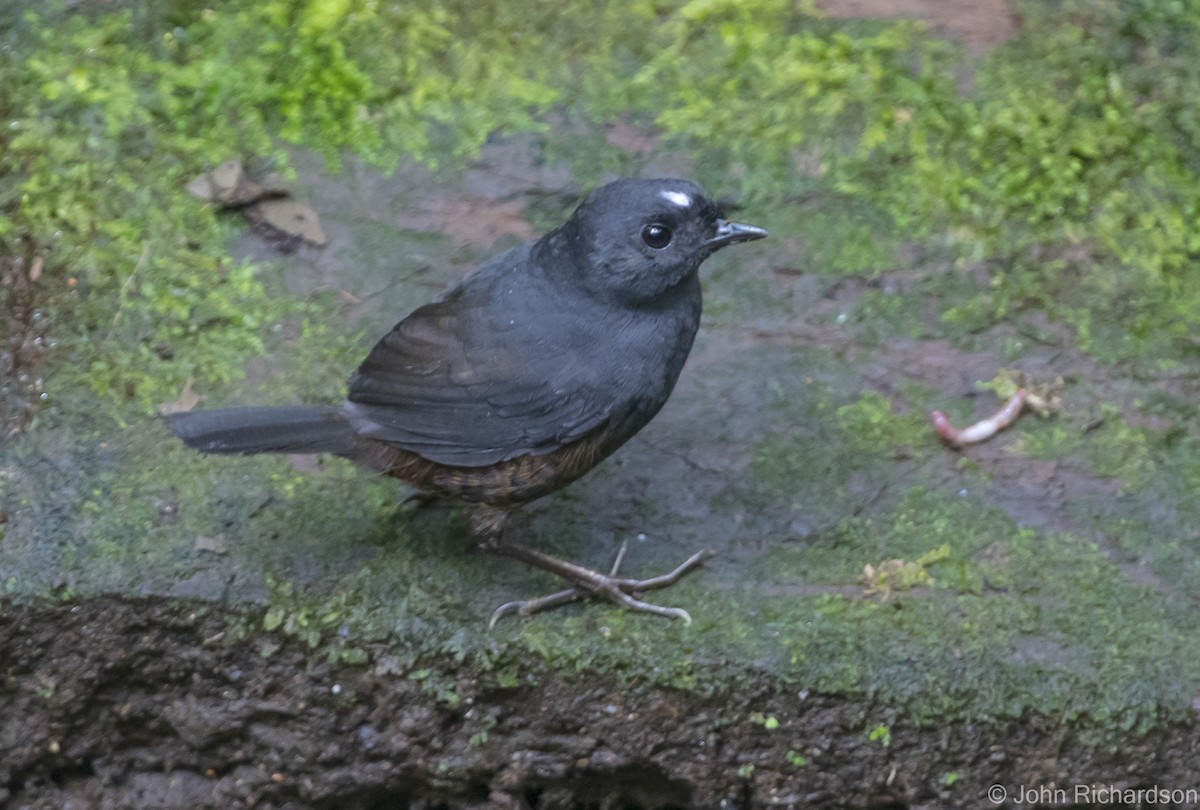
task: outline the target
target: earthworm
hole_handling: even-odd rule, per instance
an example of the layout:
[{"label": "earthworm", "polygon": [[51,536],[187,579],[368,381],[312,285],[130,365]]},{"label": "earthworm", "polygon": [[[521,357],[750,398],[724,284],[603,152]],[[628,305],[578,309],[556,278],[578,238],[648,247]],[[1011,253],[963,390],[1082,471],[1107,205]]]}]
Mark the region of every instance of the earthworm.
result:
[{"label": "earthworm", "polygon": [[931,417],[935,429],[939,436],[951,444],[957,446],[978,443],[991,437],[1014,421],[1024,406],[1028,391],[1022,387],[1012,396],[996,414],[962,429],[955,428],[944,413],[939,411],[932,412]]}]

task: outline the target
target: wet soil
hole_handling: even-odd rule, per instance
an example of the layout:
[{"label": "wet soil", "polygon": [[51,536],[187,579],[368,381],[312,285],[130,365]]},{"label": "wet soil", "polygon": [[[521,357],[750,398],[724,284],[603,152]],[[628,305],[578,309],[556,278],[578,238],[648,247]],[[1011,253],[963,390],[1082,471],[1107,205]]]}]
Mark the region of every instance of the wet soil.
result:
[{"label": "wet soil", "polygon": [[[527,808],[854,807],[987,806],[990,786],[1102,784],[1123,787],[1183,784],[1200,769],[1200,746],[1190,728],[1168,727],[1117,747],[1096,746],[1042,720],[967,724],[920,729],[894,725],[886,745],[862,735],[863,708],[833,697],[752,686],[707,696],[608,684],[546,673],[507,689],[465,670],[436,696],[380,650],[363,666],[333,666],[294,640],[265,654],[261,638],[239,639],[232,616],[206,603],[182,600],[99,598],[34,607],[6,604],[0,607],[0,805],[24,808],[428,808],[451,807]],[[1126,779],[1128,762],[1140,762],[1136,781]]]}]

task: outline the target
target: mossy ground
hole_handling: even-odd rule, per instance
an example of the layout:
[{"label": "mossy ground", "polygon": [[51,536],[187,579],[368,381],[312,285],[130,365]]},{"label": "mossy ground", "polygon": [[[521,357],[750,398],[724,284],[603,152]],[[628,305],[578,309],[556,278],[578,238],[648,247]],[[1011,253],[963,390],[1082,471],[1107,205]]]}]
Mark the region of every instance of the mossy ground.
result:
[{"label": "mossy ground", "polygon": [[[9,322],[12,373],[44,377],[45,402],[11,418],[0,458],[0,586],[11,599],[86,598],[109,592],[207,598],[231,607],[231,627],[272,649],[292,638],[345,665],[388,658],[435,693],[460,670],[507,685],[545,671],[708,696],[764,683],[862,705],[864,730],[1041,718],[1097,741],[1190,723],[1200,684],[1200,642],[1193,631],[1200,578],[1195,380],[1197,159],[1193,151],[1196,29],[1153,5],[1053,14],[1030,5],[1017,39],[975,63],[913,22],[833,23],[778,3],[690,3],[678,12],[638,7],[625,19],[576,8],[527,33],[547,62],[531,62],[502,3],[479,19],[435,5],[412,7],[401,20],[369,3],[273,3],[254,11],[152,3],[66,14],[63,29],[27,14],[6,31],[8,150],[0,175],[0,272],[27,274],[40,261],[30,303],[11,290],[1,301],[45,316]],[[470,545],[461,513],[396,509],[405,491],[337,459],[207,458],[185,451],[151,414],[191,378],[203,404],[333,401],[376,335],[492,252],[560,222],[584,190],[609,172],[696,175],[716,193],[741,192],[744,220],[771,228],[772,240],[720,255],[705,266],[706,323],[672,402],[644,433],[582,482],[525,510],[515,527],[544,549],[601,568],[627,539],[629,572],[665,569],[703,546],[718,557],[662,597],[694,616],[689,628],[591,603],[486,630],[486,616],[499,602],[555,587],[548,578],[485,558]],[[206,209],[179,189],[190,173],[236,154],[289,169],[331,236],[329,246],[282,255],[231,216]],[[938,408],[962,425],[999,405],[974,385],[1004,366],[1066,380],[1063,412],[1044,420],[1028,415],[991,443],[956,452],[938,443],[926,415]],[[414,42],[454,40],[457,61],[421,45],[400,65],[373,31],[390,25]],[[893,579],[871,591],[863,570],[896,560]],[[221,59],[258,66],[270,82],[219,71]],[[1146,59],[1175,79],[1147,91]],[[241,24],[268,34],[219,46]],[[763,40],[765,20],[783,25],[789,36]],[[132,46],[137,31],[154,33],[145,52]],[[251,627],[237,608],[263,606]],[[975,78],[970,94],[954,80],[965,70]],[[605,47],[579,47],[588,31]]]}]

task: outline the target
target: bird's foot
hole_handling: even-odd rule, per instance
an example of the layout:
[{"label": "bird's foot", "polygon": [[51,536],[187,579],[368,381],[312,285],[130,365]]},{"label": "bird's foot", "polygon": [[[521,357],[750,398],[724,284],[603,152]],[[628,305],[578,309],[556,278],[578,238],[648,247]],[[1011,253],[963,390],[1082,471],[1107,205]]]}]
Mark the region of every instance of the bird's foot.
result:
[{"label": "bird's foot", "polygon": [[631,610],[682,620],[686,625],[691,623],[691,616],[684,609],[657,605],[638,598],[646,591],[669,587],[700,566],[713,555],[709,550],[694,554],[673,570],[663,575],[641,580],[617,576],[628,545],[623,542],[608,575],[545,554],[520,544],[494,543],[483,546],[491,552],[514,558],[551,572],[572,583],[571,587],[542,597],[507,602],[496,609],[489,622],[489,630],[506,616],[513,615],[528,617],[538,612],[594,597],[606,598]]}]

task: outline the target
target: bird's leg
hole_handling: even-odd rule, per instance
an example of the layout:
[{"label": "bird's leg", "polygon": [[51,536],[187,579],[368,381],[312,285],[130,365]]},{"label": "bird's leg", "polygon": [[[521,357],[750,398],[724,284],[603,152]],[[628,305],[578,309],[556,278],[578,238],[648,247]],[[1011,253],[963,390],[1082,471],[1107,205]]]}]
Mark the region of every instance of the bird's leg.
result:
[{"label": "bird's leg", "polygon": [[423,512],[430,509],[445,508],[454,505],[453,500],[438,492],[418,490],[403,499],[399,505],[400,511],[411,506],[414,512]]},{"label": "bird's leg", "polygon": [[508,514],[489,509],[476,511],[475,529],[483,539],[481,547],[490,553],[512,558],[556,575],[570,583],[572,587],[542,597],[504,603],[493,614],[488,627],[493,626],[503,617],[514,613],[523,616],[595,596],[609,599],[629,609],[691,622],[691,616],[683,609],[656,605],[637,598],[645,591],[670,587],[713,555],[707,551],[697,552],[672,571],[662,575],[642,580],[616,576],[627,548],[622,544],[609,575],[549,555],[525,545],[503,540],[503,529]]},{"label": "bird's leg", "polygon": [[484,546],[492,553],[510,557],[550,572],[574,584],[571,588],[536,598],[508,602],[496,609],[489,623],[491,628],[503,617],[514,613],[523,616],[596,596],[609,599],[632,610],[683,620],[685,624],[690,624],[691,618],[685,609],[657,605],[637,598],[645,591],[669,587],[696,568],[711,556],[711,552],[703,551],[694,554],[675,569],[665,574],[642,580],[618,577],[613,573],[608,575],[545,554],[522,544],[501,543]]}]

